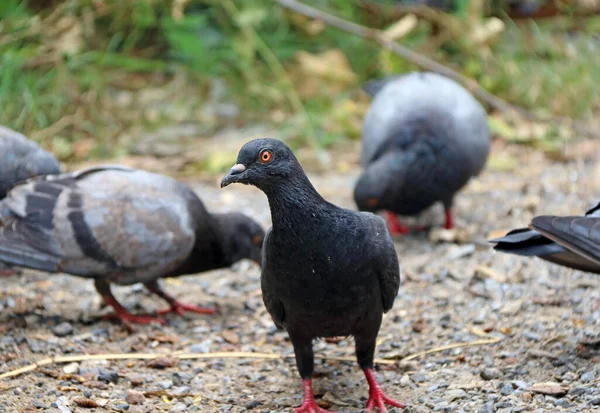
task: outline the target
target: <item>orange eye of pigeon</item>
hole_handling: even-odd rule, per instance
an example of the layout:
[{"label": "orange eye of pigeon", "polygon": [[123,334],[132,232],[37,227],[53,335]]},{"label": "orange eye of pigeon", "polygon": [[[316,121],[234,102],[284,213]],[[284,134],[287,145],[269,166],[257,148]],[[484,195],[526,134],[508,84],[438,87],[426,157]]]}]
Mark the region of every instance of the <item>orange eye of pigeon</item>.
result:
[{"label": "orange eye of pigeon", "polygon": [[262,163],[267,163],[271,161],[272,159],[272,154],[270,151],[266,150],[265,150],[261,152],[259,158]]}]

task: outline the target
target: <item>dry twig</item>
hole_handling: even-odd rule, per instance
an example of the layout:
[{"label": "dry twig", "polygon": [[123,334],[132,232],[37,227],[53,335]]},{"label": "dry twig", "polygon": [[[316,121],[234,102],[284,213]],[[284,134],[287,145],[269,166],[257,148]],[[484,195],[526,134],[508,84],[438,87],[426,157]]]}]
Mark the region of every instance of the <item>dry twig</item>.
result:
[{"label": "dry twig", "polygon": [[[83,355],[49,357],[23,367],[0,374],[0,380],[7,378],[13,377],[36,370],[43,366],[92,360],[149,360],[167,357],[183,360],[186,359],[208,359],[215,358],[219,359],[232,358],[278,359],[283,359],[294,358],[294,355],[282,355],[270,353],[234,352],[214,352],[212,353],[167,353],[163,354],[151,353],[131,353],[119,354],[113,353],[105,354]],[[354,361],[354,357],[347,356],[341,357],[327,357],[315,355],[316,358],[334,361]],[[374,359],[374,363],[379,364],[392,365],[397,362],[390,360]]]},{"label": "dry twig", "polygon": [[569,127],[581,134],[600,138],[600,133],[592,130],[585,122],[563,117],[541,117],[526,109],[508,103],[484,89],[476,81],[467,78],[456,71],[425,56],[415,52],[393,41],[388,40],[382,31],[363,26],[330,14],[295,0],[274,0],[282,6],[310,18],[321,20],[328,25],[374,42],[422,68],[441,74],[460,83],[480,99],[493,108],[511,116],[516,114],[530,121],[547,122],[557,125]]},{"label": "dry twig", "polygon": [[501,338],[494,338],[492,339],[478,340],[469,342],[461,343],[455,343],[443,346],[437,347],[424,351],[412,354],[406,357],[402,358],[402,361],[407,361],[424,356],[430,354],[444,351],[457,348],[477,346],[497,343],[501,341]]}]

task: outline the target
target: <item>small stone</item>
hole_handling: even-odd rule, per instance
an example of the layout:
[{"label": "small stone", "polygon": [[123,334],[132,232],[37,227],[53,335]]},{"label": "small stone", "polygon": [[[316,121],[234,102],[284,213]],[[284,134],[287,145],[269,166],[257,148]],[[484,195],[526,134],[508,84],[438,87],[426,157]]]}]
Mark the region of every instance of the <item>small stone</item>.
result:
[{"label": "small stone", "polygon": [[170,408],[169,413],[177,413],[186,412],[187,408],[187,406],[183,403],[179,402],[181,403],[176,403],[175,405]]},{"label": "small stone", "polygon": [[126,401],[130,404],[135,405],[142,404],[144,403],[146,399],[143,393],[138,391],[132,390],[128,390],[126,394]]},{"label": "small stone", "polygon": [[595,378],[595,371],[592,370],[585,373],[580,376],[580,381],[584,383],[587,383],[593,381]]},{"label": "small stone", "polygon": [[417,373],[413,375],[412,376],[412,381],[416,383],[421,383],[429,381],[429,377],[426,375],[422,373]]},{"label": "small stone", "polygon": [[40,409],[44,409],[45,407],[46,406],[37,400],[35,398],[32,402],[35,408]]},{"label": "small stone", "polygon": [[83,393],[84,397],[89,398],[93,397],[92,396],[92,394],[89,390],[85,390]]},{"label": "small stone", "polygon": [[79,369],[79,364],[75,362],[67,364],[63,368],[63,372],[66,374],[75,374]]},{"label": "small stone", "polygon": [[533,398],[533,394],[529,392],[523,392],[521,395],[522,400],[527,403],[531,402],[531,401]]},{"label": "small stone", "polygon": [[499,369],[495,368],[486,368],[482,370],[480,374],[481,378],[487,381],[490,380],[497,379],[499,378],[501,374]]},{"label": "small stone", "polygon": [[600,397],[595,397],[597,398],[592,399],[590,402],[591,405],[595,406],[599,406],[600,404]]},{"label": "small stone", "polygon": [[584,387],[579,387],[575,388],[570,391],[570,395],[575,396],[579,396],[584,394],[587,393],[587,389]]},{"label": "small stone", "polygon": [[545,382],[541,383],[537,383],[533,385],[529,388],[529,391],[540,394],[550,396],[556,397],[560,397],[566,395],[570,390],[569,386],[562,384],[551,382]]},{"label": "small stone", "polygon": [[467,394],[464,390],[460,389],[452,389],[454,390],[449,390],[445,392],[445,398],[449,400],[451,402],[457,399],[461,399],[466,397],[468,395]]},{"label": "small stone", "polygon": [[494,403],[493,401],[489,401],[485,403],[485,404],[479,411],[478,409],[478,413],[494,413]]},{"label": "small stone", "polygon": [[105,382],[111,382],[115,384],[118,384],[119,379],[119,375],[117,372],[109,370],[103,369],[101,369],[98,375],[98,381]]},{"label": "small stone", "polygon": [[226,330],[221,333],[221,335],[225,341],[231,344],[238,344],[240,341],[239,335],[236,333],[230,330]]},{"label": "small stone", "polygon": [[157,382],[156,384],[160,387],[166,390],[172,387],[173,386],[173,382],[170,380],[165,380],[163,381]]},{"label": "small stone", "polygon": [[509,383],[504,383],[500,391],[501,394],[506,396],[512,394],[514,390],[512,385]]},{"label": "small stone", "polygon": [[181,386],[174,388],[171,392],[172,394],[179,397],[186,395],[189,395],[191,391],[191,388],[188,386]]},{"label": "small stone", "polygon": [[195,353],[207,353],[210,351],[210,347],[212,343],[212,340],[205,340],[205,341],[191,345],[190,348],[190,352]]},{"label": "small stone", "polygon": [[571,405],[567,399],[563,398],[562,399],[558,399],[555,403],[555,405],[564,408],[569,408]]},{"label": "small stone", "polygon": [[115,409],[121,411],[125,411],[129,410],[130,406],[129,404],[119,404],[115,406]]},{"label": "small stone", "polygon": [[447,410],[449,407],[449,403],[445,401],[435,405],[433,410],[436,411],[447,411]]},{"label": "small stone", "polygon": [[251,400],[253,401],[248,402],[245,407],[250,410],[251,409],[253,409],[257,407],[262,403],[256,400]]},{"label": "small stone", "polygon": [[72,334],[74,330],[72,325],[67,322],[63,322],[59,324],[52,327],[52,332],[58,337],[64,337]]},{"label": "small stone", "polygon": [[403,387],[408,387],[410,384],[410,377],[406,374],[402,376],[400,380],[400,386]]}]

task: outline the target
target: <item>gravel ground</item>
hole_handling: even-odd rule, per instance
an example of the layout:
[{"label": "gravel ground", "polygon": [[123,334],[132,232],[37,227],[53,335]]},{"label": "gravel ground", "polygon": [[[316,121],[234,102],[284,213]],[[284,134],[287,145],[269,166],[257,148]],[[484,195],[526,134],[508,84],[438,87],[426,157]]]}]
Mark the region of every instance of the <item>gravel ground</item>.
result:
[{"label": "gravel ground", "polygon": [[[398,361],[392,365],[378,365],[378,374],[388,394],[410,405],[409,412],[600,412],[600,308],[600,280],[593,275],[564,269],[536,259],[527,260],[494,253],[484,239],[528,222],[534,214],[553,213],[559,214],[580,213],[592,204],[600,186],[598,163],[552,162],[536,151],[496,145],[493,152],[516,159],[518,167],[510,171],[489,170],[471,183],[456,203],[456,220],[461,230],[453,234],[461,243],[431,241],[445,235],[437,231],[400,238],[396,244],[403,271],[403,282],[394,308],[385,316],[376,357]],[[0,287],[0,374],[49,356],[108,353],[166,353],[174,351],[201,353],[240,351],[293,355],[292,347],[284,332],[276,331],[261,301],[258,268],[249,262],[241,262],[231,269],[166,281],[168,290],[187,302],[220,306],[220,316],[168,316],[168,326],[140,326],[132,333],[119,324],[101,319],[100,300],[90,281],[64,275],[50,275],[26,271],[23,275],[3,278]],[[0,411],[5,412],[226,412],[290,412],[301,403],[301,384],[292,358],[280,359],[216,358],[181,360],[162,358],[158,360],[87,361],[50,365],[0,382]],[[338,411],[358,411],[366,405],[367,387],[355,362],[329,360],[325,357],[352,356],[354,347],[351,338],[334,343],[319,341],[314,345],[317,356],[315,391],[322,406]],[[235,185],[222,191],[217,189],[217,176],[205,183],[191,182],[211,209],[242,210],[268,225],[270,220],[266,197],[254,188]],[[333,171],[310,174],[323,196],[338,204],[352,208],[351,189],[357,175],[356,156],[342,153],[332,157]],[[165,304],[148,295],[140,286],[114,288],[117,296],[132,311],[147,312],[159,309]],[[452,344],[478,341],[489,343],[438,351],[405,360],[406,356]],[[418,219],[426,223],[441,223],[441,209],[436,208]]]}]

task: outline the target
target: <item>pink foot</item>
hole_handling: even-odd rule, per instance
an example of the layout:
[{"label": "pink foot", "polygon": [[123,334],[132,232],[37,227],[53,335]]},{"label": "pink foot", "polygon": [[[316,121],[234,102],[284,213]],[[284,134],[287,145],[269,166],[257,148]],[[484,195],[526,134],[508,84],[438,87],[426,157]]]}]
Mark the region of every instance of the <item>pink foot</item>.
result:
[{"label": "pink foot", "polygon": [[447,229],[453,229],[454,227],[454,223],[453,216],[451,208],[447,208],[446,210],[445,208],[445,223],[444,228]]},{"label": "pink foot", "polygon": [[403,235],[409,234],[410,230],[407,226],[400,224],[395,214],[387,210],[386,214],[388,223],[388,227],[389,231],[392,236]]},{"label": "pink foot", "polygon": [[303,403],[300,407],[294,408],[297,413],[335,413],[324,409],[318,406],[315,401],[313,392],[312,387],[312,379],[303,379],[304,395],[304,399]]},{"label": "pink foot", "polygon": [[161,310],[157,312],[158,315],[162,315],[170,313],[175,313],[182,316],[186,312],[191,312],[201,314],[205,314],[212,315],[217,313],[217,309],[204,307],[200,307],[192,305],[185,304],[178,301],[174,301],[169,309]]},{"label": "pink foot", "polygon": [[375,377],[374,373],[372,369],[365,369],[364,373],[370,387],[369,392],[369,397],[366,408],[367,412],[371,412],[376,407],[380,413],[387,413],[388,411],[385,406],[386,404],[394,407],[405,408],[405,405],[396,401],[385,394],[378,384]]}]

